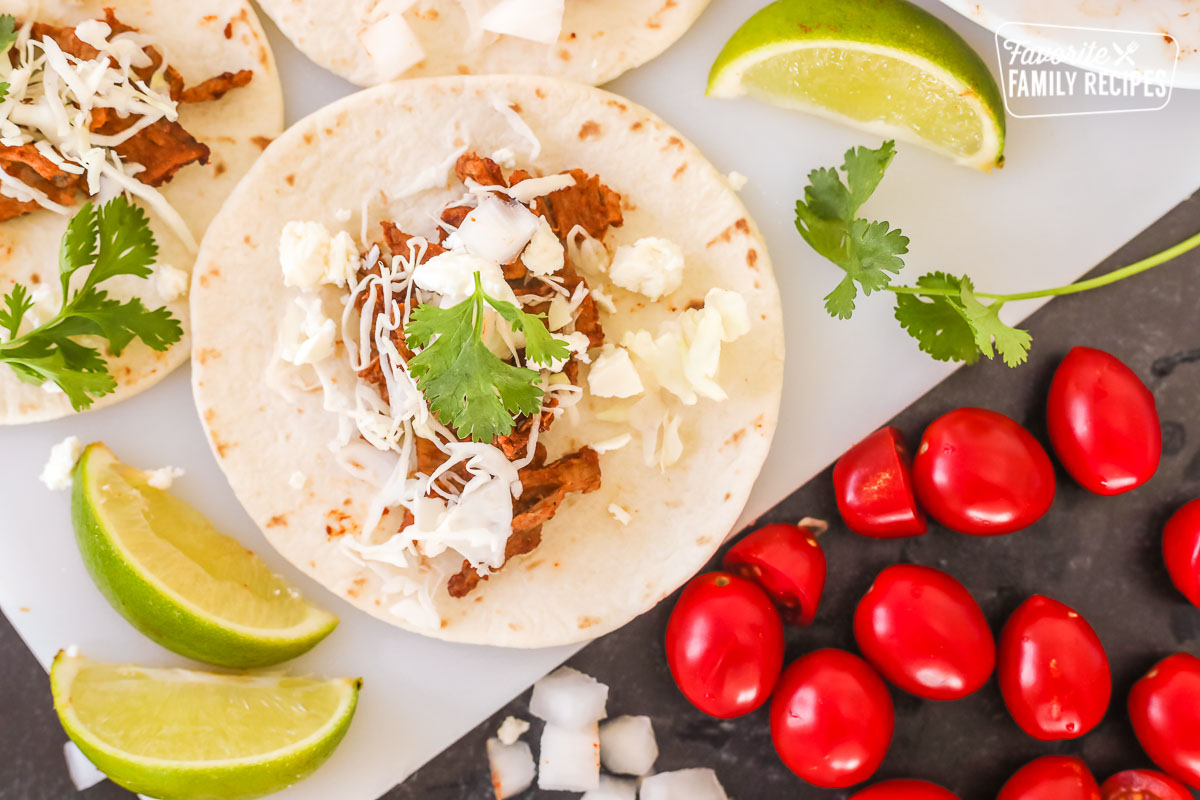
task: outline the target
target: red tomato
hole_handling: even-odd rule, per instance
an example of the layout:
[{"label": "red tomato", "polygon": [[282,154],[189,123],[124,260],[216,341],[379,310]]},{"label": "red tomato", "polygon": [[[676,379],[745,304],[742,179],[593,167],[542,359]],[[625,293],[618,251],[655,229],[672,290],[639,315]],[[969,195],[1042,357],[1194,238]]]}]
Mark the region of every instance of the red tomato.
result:
[{"label": "red tomato", "polygon": [[1111,697],[1111,674],[1108,659],[1099,638],[1084,618],[1068,606],[1046,597],[1035,595],[1020,606],[1009,619],[1001,633],[999,653],[999,683],[1004,700],[1015,721],[1029,735],[1043,741],[1076,738],[1092,730],[1105,716]]},{"label": "red tomato", "polygon": [[666,655],[671,672],[682,693],[701,711],[719,718],[731,718],[743,715],[761,706],[770,696],[782,669],[784,649],[783,627],[778,613],[765,593],[751,581],[723,572],[713,572],[694,578],[686,587],[671,614],[666,633]]},{"label": "red tomato", "polygon": [[1055,373],[1048,395],[1048,429],[1052,446],[1067,470],[1084,488],[1101,495],[1111,496],[1137,488],[1153,476],[1160,462],[1162,446],[1161,427],[1153,395],[1133,371],[1117,358],[1104,351],[1076,346],[1068,354]]},{"label": "red tomato", "polygon": [[1135,734],[1150,758],[1162,769],[1194,789],[1200,789],[1200,658],[1181,653],[1166,658],[1135,684],[1130,694],[1128,707]]},{"label": "red tomato", "polygon": [[1116,774],[1102,784],[1101,789],[1103,800],[1192,800],[1192,795],[1185,786],[1165,774],[1148,770],[1131,770]]},{"label": "red tomato", "polygon": [[917,696],[934,700],[950,700],[964,697],[979,689],[992,674],[996,661],[996,649],[993,635],[979,606],[962,584],[939,570],[915,565],[899,565],[883,570],[856,609],[854,631],[860,649],[869,662],[891,683]]},{"label": "red tomato", "polygon": [[770,708],[771,734],[777,751],[788,768],[811,784],[825,788],[843,788],[865,781],[878,769],[890,745],[894,728],[894,706],[885,684],[867,663],[851,653],[833,648],[813,652],[797,660],[784,672]]},{"label": "red tomato", "polygon": [[818,610],[826,579],[827,564],[823,550],[810,530],[795,525],[771,524],[749,534],[734,545],[727,553],[723,561],[724,569],[756,582],[781,609],[781,614],[786,621],[806,626],[812,623]]},{"label": "red tomato", "polygon": [[851,796],[848,800],[960,800],[957,796],[945,789],[935,784],[920,780],[904,779],[898,779],[878,783]]},{"label": "red tomato", "polygon": [[1172,516],[1165,527],[1163,545],[1164,557],[1168,571],[1175,586],[1196,606],[1200,608],[1200,499],[1185,505]]},{"label": "red tomato", "polygon": [[918,497],[930,514],[945,526],[959,532],[981,536],[1007,534],[1029,526],[1042,517],[1051,506],[1055,492],[1055,478],[1052,464],[1044,449],[1022,426],[1003,414],[980,408],[961,408],[934,421],[925,431],[913,465],[913,475]]},{"label": "red tomato", "polygon": [[1034,760],[1019,770],[1004,784],[996,800],[1101,800],[1100,790],[1094,777],[1080,758],[1062,756],[1047,756]]},{"label": "red tomato", "polygon": [[834,467],[833,478],[838,508],[848,527],[854,532],[876,538],[896,538],[920,535],[927,532],[926,518],[917,503],[912,481],[910,460],[899,431],[890,425],[875,432],[846,452]]}]

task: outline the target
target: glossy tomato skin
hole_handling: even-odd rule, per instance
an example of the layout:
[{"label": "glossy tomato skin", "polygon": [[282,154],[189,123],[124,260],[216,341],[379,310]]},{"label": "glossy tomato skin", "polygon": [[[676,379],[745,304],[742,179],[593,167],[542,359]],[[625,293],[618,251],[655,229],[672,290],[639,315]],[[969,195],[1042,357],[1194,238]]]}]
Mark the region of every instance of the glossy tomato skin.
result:
[{"label": "glossy tomato skin", "polygon": [[1200,500],[1195,500],[1183,506],[1171,518],[1164,529],[1163,550],[1165,562],[1173,584],[1195,605],[1200,608]]},{"label": "glossy tomato skin", "polygon": [[833,475],[836,499],[841,516],[851,530],[862,535],[875,538],[899,538],[921,535],[927,532],[926,517],[917,502],[911,474],[911,461],[899,430],[889,426],[875,432],[846,452],[835,465]]},{"label": "glossy tomato skin", "polygon": [[1155,474],[1161,458],[1162,446],[1161,426],[1153,394],[1129,367],[1106,351],[1076,346],[1068,354],[1055,373],[1048,396],[1048,432],[1053,447],[1066,469],[1081,486],[1097,494],[1110,496],[1131,490],[1145,483]]},{"label": "glossy tomato skin", "polygon": [[952,700],[964,697],[978,690],[991,676],[996,664],[995,640],[979,605],[961,583],[940,570],[914,565],[896,565],[881,572],[855,610],[854,631],[859,648],[870,663],[892,684],[916,696],[933,700]]},{"label": "glossy tomato skin", "polygon": [[736,543],[727,553],[723,561],[724,570],[756,582],[779,607],[785,621],[806,626],[812,624],[819,607],[826,580],[827,566],[825,554],[812,531],[796,525],[771,524],[749,534]]},{"label": "glossy tomato skin", "polygon": [[791,664],[781,678],[770,708],[771,733],[776,749],[786,766],[805,781],[822,788],[844,788],[863,782],[873,775],[886,755],[894,730],[894,706],[884,682],[864,660],[843,650],[825,649],[812,652]]},{"label": "glossy tomato skin", "polygon": [[1158,767],[1194,789],[1200,789],[1200,658],[1181,653],[1166,658],[1135,684],[1130,694],[1128,707],[1135,734],[1146,752]]},{"label": "glossy tomato skin", "polygon": [[1078,738],[1091,730],[1104,718],[1111,698],[1111,671],[1105,651],[1097,635],[1084,618],[1068,606],[1046,597],[1034,595],[1012,614],[1001,633],[999,655],[999,683],[1004,700],[1015,721],[1029,735],[1043,741]]},{"label": "glossy tomato skin", "polygon": [[955,794],[935,784],[923,780],[903,779],[896,779],[878,783],[851,796],[848,800],[960,800]]},{"label": "glossy tomato skin", "polygon": [[757,709],[769,698],[782,669],[784,650],[783,626],[778,613],[765,593],[754,583],[738,576],[722,572],[713,572],[696,577],[687,585],[671,614],[666,633],[666,651],[669,668],[680,690],[701,711],[718,718],[733,718]]},{"label": "glossy tomato skin", "polygon": [[930,515],[952,530],[978,536],[1003,535],[1027,527],[1042,517],[1051,506],[1055,492],[1054,468],[1046,452],[1033,436],[1019,424],[1003,414],[981,408],[961,408],[938,418],[926,430],[913,462],[913,478],[919,500]]},{"label": "glossy tomato skin", "polygon": [[1185,786],[1169,776],[1159,772],[1148,770],[1129,770],[1113,775],[1101,785],[1101,793],[1103,800],[1192,800],[1192,795]]},{"label": "glossy tomato skin", "polygon": [[1094,777],[1083,761],[1079,758],[1062,756],[1047,756],[1035,760],[1021,768],[1007,781],[998,794],[997,800],[1101,800],[1100,789]]}]

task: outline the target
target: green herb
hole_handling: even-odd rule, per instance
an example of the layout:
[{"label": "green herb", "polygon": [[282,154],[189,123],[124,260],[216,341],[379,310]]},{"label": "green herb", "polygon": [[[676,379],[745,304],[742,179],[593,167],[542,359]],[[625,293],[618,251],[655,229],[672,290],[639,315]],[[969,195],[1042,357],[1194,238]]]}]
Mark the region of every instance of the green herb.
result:
[{"label": "green herb", "polygon": [[476,273],[474,294],[448,310],[422,304],[414,311],[405,331],[408,345],[423,349],[408,364],[409,370],[437,416],[459,434],[475,441],[490,442],[497,436],[511,433],[515,416],[531,416],[540,412],[543,394],[538,371],[505,362],[490,351],[481,339],[485,302],[516,330],[525,334],[525,360],[545,366],[569,356],[568,344],[553,337],[541,320],[543,316],[526,313],[512,304],[489,297],[482,288],[480,276]]},{"label": "green herb", "polygon": [[89,202],[70,220],[60,248],[59,273],[63,302],[55,318],[21,335],[20,326],[35,303],[26,287],[18,283],[3,299],[0,326],[8,339],[0,344],[0,363],[7,363],[23,382],[39,385],[49,381],[60,386],[76,411],[88,408],[96,398],[113,392],[117,387],[102,353],[74,337],[97,336],[107,340],[107,353],[118,357],[135,338],[157,351],[163,351],[182,338],[182,327],[166,307],[149,311],[138,297],[122,302],[109,297],[98,285],[121,274],[149,278],[158,250],[145,211],[119,196],[99,209]]},{"label": "green herb", "polygon": [[829,315],[846,320],[852,316],[860,287],[864,295],[883,290],[896,294],[895,317],[923,350],[937,360],[976,363],[982,355],[990,359],[998,355],[1011,368],[1026,362],[1032,340],[1029,333],[1000,321],[999,312],[1009,302],[1076,293],[1106,286],[1152,268],[1200,246],[1200,233],[1161,253],[1099,277],[1059,287],[1014,294],[995,294],[976,291],[972,278],[940,272],[925,273],[911,286],[892,286],[892,279],[905,265],[901,257],[908,252],[909,239],[884,221],[870,222],[857,216],[860,208],[874,192],[895,155],[894,142],[888,141],[876,150],[860,147],[847,151],[842,169],[846,181],[834,167],[811,171],[803,200],[797,202],[797,229],[814,250],[844,270],[844,278],[824,300]]},{"label": "green herb", "polygon": [[[10,14],[0,15],[0,55],[4,55],[15,43],[17,39],[16,24],[15,18]],[[10,84],[7,82],[0,82],[0,102],[6,97]]]}]

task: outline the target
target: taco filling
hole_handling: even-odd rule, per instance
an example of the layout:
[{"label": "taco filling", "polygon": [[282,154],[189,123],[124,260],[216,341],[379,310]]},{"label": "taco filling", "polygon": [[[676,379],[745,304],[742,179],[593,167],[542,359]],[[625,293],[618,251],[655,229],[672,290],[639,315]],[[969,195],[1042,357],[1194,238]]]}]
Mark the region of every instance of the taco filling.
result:
[{"label": "taco filling", "polygon": [[192,251],[197,245],[183,219],[156,189],[172,179],[179,170],[191,164],[208,162],[209,148],[189,134],[179,122],[179,105],[213,101],[250,82],[252,71],[225,72],[190,87],[167,62],[163,50],[135,28],[123,24],[109,7],[103,19],[86,20],[73,27],[59,27],[27,19],[18,25],[12,17],[0,17],[0,47],[8,56],[0,59],[0,77],[7,89],[0,101],[0,222],[44,209],[69,216],[80,195],[101,200],[124,191],[147,202]]},{"label": "taco filling", "polygon": [[[427,230],[407,231],[385,219],[373,241],[359,243],[346,230],[333,233],[321,222],[290,220],[281,232],[280,257],[285,285],[295,290],[280,329],[275,363],[289,371],[290,380],[271,379],[278,391],[323,391],[325,408],[340,418],[340,433],[332,447],[343,467],[377,487],[363,522],[354,532],[326,531],[383,578],[386,593],[417,601],[435,626],[433,590],[462,599],[510,561],[539,547],[544,526],[573,496],[593,492],[602,485],[601,455],[641,437],[645,462],[666,470],[683,455],[680,409],[706,398],[719,401],[727,396],[716,381],[721,346],[750,330],[745,301],[737,292],[713,288],[702,301],[689,302],[656,331],[625,331],[619,343],[610,341],[603,321],[617,313],[613,292],[637,296],[637,303],[660,300],[680,287],[686,262],[681,244],[653,237],[616,247],[609,239],[625,223],[621,195],[579,168],[540,177],[467,151],[453,164],[454,177],[464,190],[460,198],[430,212]],[[617,429],[611,438],[585,445],[553,439],[556,421],[577,413],[585,394],[612,405],[604,412]],[[373,467],[381,452],[394,459],[384,473]],[[429,579],[423,583],[400,571],[415,566]],[[616,519],[629,516],[617,506],[609,509]]]}]

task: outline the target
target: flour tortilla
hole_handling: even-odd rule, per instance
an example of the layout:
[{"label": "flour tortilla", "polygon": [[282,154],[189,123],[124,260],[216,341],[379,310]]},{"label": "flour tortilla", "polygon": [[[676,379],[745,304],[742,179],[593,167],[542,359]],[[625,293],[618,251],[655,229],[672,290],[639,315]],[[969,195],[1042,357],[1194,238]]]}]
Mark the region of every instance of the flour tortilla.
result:
[{"label": "flour tortilla", "polygon": [[[257,17],[246,0],[196,0],[186,3],[167,0],[41,0],[37,5],[36,21],[65,26],[104,16],[104,6],[113,7],[119,19],[153,38],[189,86],[227,70],[250,69],[255,73],[250,83],[215,102],[180,105],[180,121],[187,131],[212,149],[209,165],[189,164],[159,190],[188,223],[197,241],[230,192],[273,137],[281,132],[283,124],[282,93],[272,54]],[[0,292],[9,292],[14,282],[51,287],[54,311],[61,300],[57,277],[58,248],[69,218],[43,210],[0,223]],[[93,409],[115,404],[153,385],[186,360],[190,347],[188,336],[188,302],[186,296],[165,305],[184,323],[185,338],[162,354],[136,342],[108,364],[119,385],[115,393],[96,399]],[[0,424],[29,423],[57,418],[73,413],[67,397],[21,382],[8,367],[0,364]],[[159,249],[159,262],[190,271],[194,257],[170,228],[149,212]],[[151,309],[165,304],[151,280],[125,277],[106,282],[103,287],[116,297],[139,296]],[[32,3],[0,0],[0,12],[24,17]]]},{"label": "flour tortilla", "polygon": [[[461,74],[527,73],[550,75],[593,84],[602,84],[654,58],[680,38],[708,5],[709,0],[566,0],[562,33],[553,45],[481,31],[472,33],[467,8],[476,20],[500,0],[419,0],[403,14],[427,57],[400,77],[406,78]],[[360,34],[388,13],[386,8],[396,0],[260,0],[261,7],[296,46],[316,63],[360,86],[372,86],[391,78],[381,74],[360,41]]]},{"label": "flour tortilla", "polygon": [[[268,149],[211,225],[202,247],[192,299],[194,396],[214,451],[240,500],[274,546],[290,561],[349,602],[392,624],[447,640],[514,647],[552,646],[592,638],[617,628],[666,597],[709,559],[734,525],[766,456],[780,402],[784,345],[779,295],[763,240],[737,195],[694,147],[652,113],[608,92],[549,78],[497,76],[427,79],[384,85],[347,98],[298,123]],[[625,225],[607,236],[609,244],[662,235],[683,245],[687,259],[684,287],[657,303],[614,288],[618,314],[601,314],[608,341],[619,341],[625,330],[656,327],[717,286],[744,295],[753,327],[749,334],[724,348],[718,380],[730,395],[723,404],[704,400],[684,411],[682,460],[664,472],[645,466],[638,437],[628,447],[601,455],[603,486],[589,495],[572,494],[544,529],[542,544],[533,553],[515,559],[463,600],[452,599],[441,584],[434,594],[443,626],[429,631],[395,610],[371,570],[347,555],[340,539],[357,531],[373,489],[337,466],[329,447],[338,425],[317,391],[288,401],[265,380],[289,293],[283,286],[278,249],[281,229],[289,220],[312,220],[359,235],[363,200],[369,200],[367,227],[374,240],[384,218],[415,234],[431,230],[431,215],[463,191],[448,169],[455,151],[466,146],[485,154],[505,147],[517,152],[517,165],[546,174],[577,167],[597,175],[624,198]],[[552,457],[631,428],[597,420],[598,400],[582,402],[577,424],[564,416],[543,438]],[[515,107],[540,141],[541,155],[529,160],[531,145],[494,106]],[[633,517],[627,527],[610,515],[609,504],[618,504]],[[297,470],[308,479],[300,490],[288,485]],[[432,188],[401,198],[401,189],[423,184]],[[350,221],[339,221],[339,208],[352,211]]]}]

